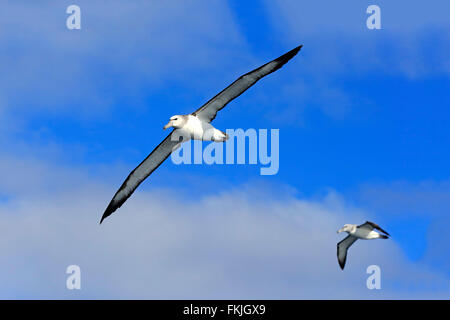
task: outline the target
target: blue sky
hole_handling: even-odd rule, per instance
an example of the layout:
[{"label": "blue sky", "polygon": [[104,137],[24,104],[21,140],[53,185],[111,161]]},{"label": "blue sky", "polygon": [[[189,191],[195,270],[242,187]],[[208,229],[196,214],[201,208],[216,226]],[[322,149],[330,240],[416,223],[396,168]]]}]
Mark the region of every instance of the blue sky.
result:
[{"label": "blue sky", "polygon": [[[431,0],[426,6],[408,1],[380,1],[382,30],[367,30],[366,23],[368,1],[349,1],[342,5],[326,1],[304,4],[293,1],[170,2],[76,1],[82,11],[82,30],[67,30],[65,10],[71,1],[28,3],[24,1],[4,1],[0,6],[0,41],[4,49],[0,53],[0,159],[3,178],[0,184],[0,216],[2,228],[1,298],[339,298],[344,285],[348,298],[448,298],[450,293],[449,224],[450,171],[449,88],[450,63],[448,2]],[[102,212],[124,178],[167,134],[161,129],[171,115],[190,113],[242,74],[303,43],[304,48],[286,67],[267,77],[226,107],[213,122],[217,128],[280,128],[280,171],[274,176],[259,176],[259,165],[175,165],[167,161],[147,180],[130,200],[101,227],[97,226]],[[345,272],[339,271],[335,258],[336,230],[346,223],[361,223],[367,220],[376,221],[394,236],[386,243],[361,243],[352,248]],[[379,263],[385,272],[384,290],[377,294],[364,289],[366,266]],[[80,264],[86,283],[80,292],[65,291],[65,268],[70,263]],[[320,228],[329,232],[321,238],[313,230]],[[305,248],[303,244],[312,237],[318,242]],[[232,286],[229,279],[240,279],[240,284]]]}]

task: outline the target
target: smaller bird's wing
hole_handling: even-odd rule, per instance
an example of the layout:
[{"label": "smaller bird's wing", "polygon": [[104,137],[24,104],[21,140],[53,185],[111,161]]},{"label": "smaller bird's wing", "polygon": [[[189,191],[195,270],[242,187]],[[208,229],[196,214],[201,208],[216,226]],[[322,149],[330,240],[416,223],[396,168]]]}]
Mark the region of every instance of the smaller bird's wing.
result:
[{"label": "smaller bird's wing", "polygon": [[347,256],[347,252],[348,248],[358,239],[356,237],[349,235],[337,244],[337,256],[339,264],[343,271],[346,261]]},{"label": "smaller bird's wing", "polygon": [[301,45],[272,61],[267,63],[256,69],[240,77],[230,85],[215,96],[192,114],[202,120],[209,123],[215,118],[218,111],[222,109],[231,101],[240,95],[262,78],[267,75],[279,69],[299,52],[303,45]]},{"label": "smaller bird's wing", "polygon": [[378,225],[372,222],[368,221],[365,222],[365,223],[357,227],[359,228],[363,228],[371,230],[376,229],[390,236],[390,234],[384,230]]},{"label": "smaller bird's wing", "polygon": [[143,162],[132,171],[116,193],[106,209],[101,219],[100,223],[120,207],[131,195],[142,182],[156,169],[165,161],[179,143],[176,139],[172,139],[172,132],[157,146]]}]

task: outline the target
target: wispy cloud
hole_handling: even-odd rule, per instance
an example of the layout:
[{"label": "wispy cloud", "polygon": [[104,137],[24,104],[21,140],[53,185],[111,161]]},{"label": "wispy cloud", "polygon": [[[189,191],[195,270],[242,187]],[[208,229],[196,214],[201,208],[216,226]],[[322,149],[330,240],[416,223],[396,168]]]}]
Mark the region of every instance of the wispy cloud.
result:
[{"label": "wispy cloud", "polygon": [[[114,106],[126,102],[130,108],[143,103],[151,90],[163,82],[172,84],[184,79],[184,83],[193,83],[199,74],[203,75],[220,60],[231,62],[236,47],[246,46],[232,20],[226,3],[222,1],[211,3],[178,1],[171,4],[143,1],[126,2],[122,1],[78,1],[82,14],[82,30],[70,30],[66,28],[66,8],[72,2],[66,1],[60,2],[44,1],[32,5],[23,1],[4,1],[0,6],[0,42],[5,49],[0,56],[2,68],[0,79],[2,109],[14,108],[15,114],[23,109],[25,117],[40,111],[78,115],[97,115]],[[122,93],[119,97],[115,91],[119,86]]]},{"label": "wispy cloud", "polygon": [[[42,171],[29,167],[27,180],[19,178],[17,183],[26,185],[28,181],[43,181],[23,196],[18,196],[0,204],[0,222],[2,229],[0,276],[2,284],[0,294],[1,298],[289,298],[448,298],[449,280],[446,276],[423,265],[409,262],[402,253],[395,240],[357,243],[350,251],[347,268],[343,273],[336,263],[336,243],[343,237],[336,235],[336,230],[344,223],[366,221],[368,213],[350,205],[334,192],[315,200],[299,199],[291,195],[275,196],[273,187],[260,188],[260,184],[245,184],[229,189],[220,189],[208,195],[193,198],[187,189],[173,190],[154,189],[150,192],[138,191],[129,202],[100,227],[97,221],[110,195],[111,189],[95,178],[75,172],[62,175],[60,169],[43,165]],[[65,289],[65,268],[71,264],[78,264],[82,270],[82,290],[77,292]],[[382,269],[382,290],[376,292],[366,289],[366,266],[377,263]],[[40,178],[43,170],[49,181]]]},{"label": "wispy cloud", "polygon": [[299,42],[304,44],[301,64],[295,72],[286,73],[290,84],[283,86],[302,88],[288,97],[298,103],[294,106],[285,108],[284,115],[278,120],[280,124],[287,119],[301,119],[305,110],[318,110],[336,120],[345,119],[363,102],[370,105],[370,97],[366,97],[352,89],[355,85],[348,85],[349,81],[357,82],[362,79],[384,77],[390,77],[411,81],[425,81],[432,78],[449,76],[450,31],[448,20],[445,16],[446,9],[450,9],[446,1],[433,1],[426,9],[421,4],[408,1],[382,1],[377,4],[381,7],[382,30],[370,30],[366,29],[367,9],[369,2],[353,1],[334,3],[327,1],[317,1],[313,3],[287,0],[289,1],[264,1],[273,25],[278,31],[279,36],[288,43]]},{"label": "wispy cloud", "polygon": [[446,1],[433,1],[431,5],[425,8],[419,3],[412,3],[408,1],[399,1],[393,2],[383,1],[377,4],[381,7],[382,21],[382,29],[374,31],[366,29],[366,23],[368,2],[350,1],[343,3],[333,3],[318,1],[313,4],[287,0],[289,1],[266,2],[272,15],[273,23],[279,27],[281,32],[290,38],[303,40],[309,47],[307,69],[310,73],[323,74],[330,76],[337,73],[341,75],[351,73],[355,75],[368,72],[382,72],[389,75],[398,74],[413,78],[418,78],[433,75],[448,75],[449,29],[449,23],[444,13],[449,6]]},{"label": "wispy cloud", "polygon": [[[150,191],[143,185],[121,209],[99,227],[98,221],[117,184],[135,163],[119,152],[140,146],[136,158],[150,151],[154,140],[148,141],[144,131],[159,132],[146,122],[123,124],[110,128],[122,120],[120,115],[108,122],[107,118],[120,110],[131,113],[143,106],[152,112],[169,112],[167,105],[156,105],[164,99],[182,109],[195,99],[207,99],[251,66],[266,62],[266,57],[251,55],[225,2],[178,2],[174,4],[143,1],[78,1],[83,14],[82,31],[70,31],[65,28],[66,8],[71,2],[40,1],[31,5],[24,1],[3,1],[0,9],[0,42],[5,49],[0,55],[0,139],[2,149],[0,156],[0,251],[0,298],[21,298],[448,298],[450,294],[446,240],[448,186],[446,182],[425,184],[416,183],[368,185],[355,197],[331,191],[317,198],[300,197],[292,186],[267,185],[263,189],[261,181],[232,184],[218,177],[188,176],[165,171],[151,179],[183,180],[184,186],[165,189],[154,183]],[[245,110],[235,121],[252,117],[252,125],[258,121],[251,111],[266,110],[262,116],[277,124],[300,124],[304,110],[316,108],[334,119],[344,118],[364,98],[347,89],[344,82],[347,77],[370,76],[377,72],[415,80],[433,76],[448,75],[448,32],[441,32],[448,21],[445,9],[434,15],[438,1],[417,11],[401,22],[394,19],[391,10],[383,11],[383,30],[378,34],[365,31],[365,8],[361,5],[341,9],[348,4],[311,4],[309,12],[294,1],[282,1],[276,6],[268,1],[268,7],[286,42],[306,44],[297,59],[234,102],[234,108]],[[334,233],[343,223],[358,223],[371,219],[378,221],[394,235],[390,241],[359,242],[351,250],[346,270],[342,272],[336,262],[336,243],[342,238]],[[413,263],[405,253],[403,243],[408,240],[403,224],[411,222],[411,216],[428,219],[422,231],[429,244]],[[70,137],[85,134],[84,138],[56,140],[62,129],[56,125],[61,118],[80,122],[86,117],[100,123],[90,132],[70,132]],[[114,161],[126,158],[127,166],[112,165],[97,159],[92,143],[103,144],[118,140],[123,147],[114,148]],[[70,264],[79,264],[82,269],[82,291],[74,292],[65,289],[65,268]],[[365,288],[366,268],[370,264],[380,264],[383,274],[382,291],[370,291]],[[54,120],[53,127],[37,126],[19,138],[15,134],[29,120],[39,121],[44,118]],[[72,163],[84,151],[98,162],[94,167],[82,162]],[[102,139],[95,140],[96,133],[102,131],[102,121],[109,127]],[[401,5],[384,3],[403,17]],[[40,140],[46,130],[53,130],[53,139]],[[133,145],[130,141],[133,134],[141,134],[141,140]],[[120,131],[122,125],[130,130],[129,136]],[[157,90],[159,98],[156,104],[151,97]],[[425,19],[418,19],[417,13],[423,10]],[[178,94],[187,99],[169,99]],[[143,125],[139,132],[130,129]]]},{"label": "wispy cloud", "polygon": [[[358,191],[359,195],[356,198],[359,204],[370,210],[386,217],[388,216],[391,221],[397,221],[400,228],[402,225],[403,241],[415,241],[414,238],[425,235],[427,240],[422,252],[419,255],[424,263],[442,270],[450,270],[450,261],[444,252],[450,251],[450,238],[448,234],[448,225],[450,225],[450,207],[448,200],[450,197],[450,182],[445,180],[440,182],[432,181],[424,181],[416,183],[405,181],[400,181],[388,183],[370,184],[363,185]],[[417,256],[417,254],[409,254],[412,256]],[[418,222],[419,226],[415,226]]]}]

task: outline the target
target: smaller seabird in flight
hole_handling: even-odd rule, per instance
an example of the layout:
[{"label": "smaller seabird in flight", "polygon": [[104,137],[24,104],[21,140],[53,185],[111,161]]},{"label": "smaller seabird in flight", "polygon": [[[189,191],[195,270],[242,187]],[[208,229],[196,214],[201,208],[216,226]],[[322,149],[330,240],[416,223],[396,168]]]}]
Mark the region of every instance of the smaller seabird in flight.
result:
[{"label": "smaller seabird in flight", "polygon": [[[296,55],[302,47],[302,44],[279,57],[241,76],[231,84],[194,112],[186,115],[176,115],[171,117],[169,122],[163,127],[164,129],[173,128],[175,129],[150,153],[148,157],[131,172],[123,183],[110,202],[103,214],[100,223],[107,217],[121,207],[143,181],[158,168],[181,143],[189,139],[208,141],[223,142],[228,139],[228,135],[212,126],[211,123],[215,118],[218,112],[224,108],[227,104],[239,96],[261,79],[266,76],[278,70]],[[183,138],[182,142],[179,138]]]},{"label": "smaller seabird in flight", "polygon": [[[353,224],[345,224],[342,228],[337,231],[337,233],[345,232],[349,235],[337,244],[337,254],[339,265],[343,271],[346,261],[348,247],[349,248],[356,240],[361,239],[367,240],[376,239],[388,239],[389,233],[385,231],[379,226],[372,222],[367,221],[367,222],[363,224],[358,226]],[[374,229],[380,230],[383,234],[377,233]]]}]

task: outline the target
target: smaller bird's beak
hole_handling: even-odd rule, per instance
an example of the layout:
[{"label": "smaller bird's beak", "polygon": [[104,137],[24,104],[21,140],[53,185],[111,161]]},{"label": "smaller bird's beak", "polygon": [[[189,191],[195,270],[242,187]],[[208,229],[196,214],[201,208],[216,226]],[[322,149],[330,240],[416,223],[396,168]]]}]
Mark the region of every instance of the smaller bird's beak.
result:
[{"label": "smaller bird's beak", "polygon": [[172,126],[172,121],[168,121],[170,122],[166,124],[163,128],[165,130],[170,127]]},{"label": "smaller bird's beak", "polygon": [[337,231],[338,234],[342,232],[343,231],[342,228]]}]

